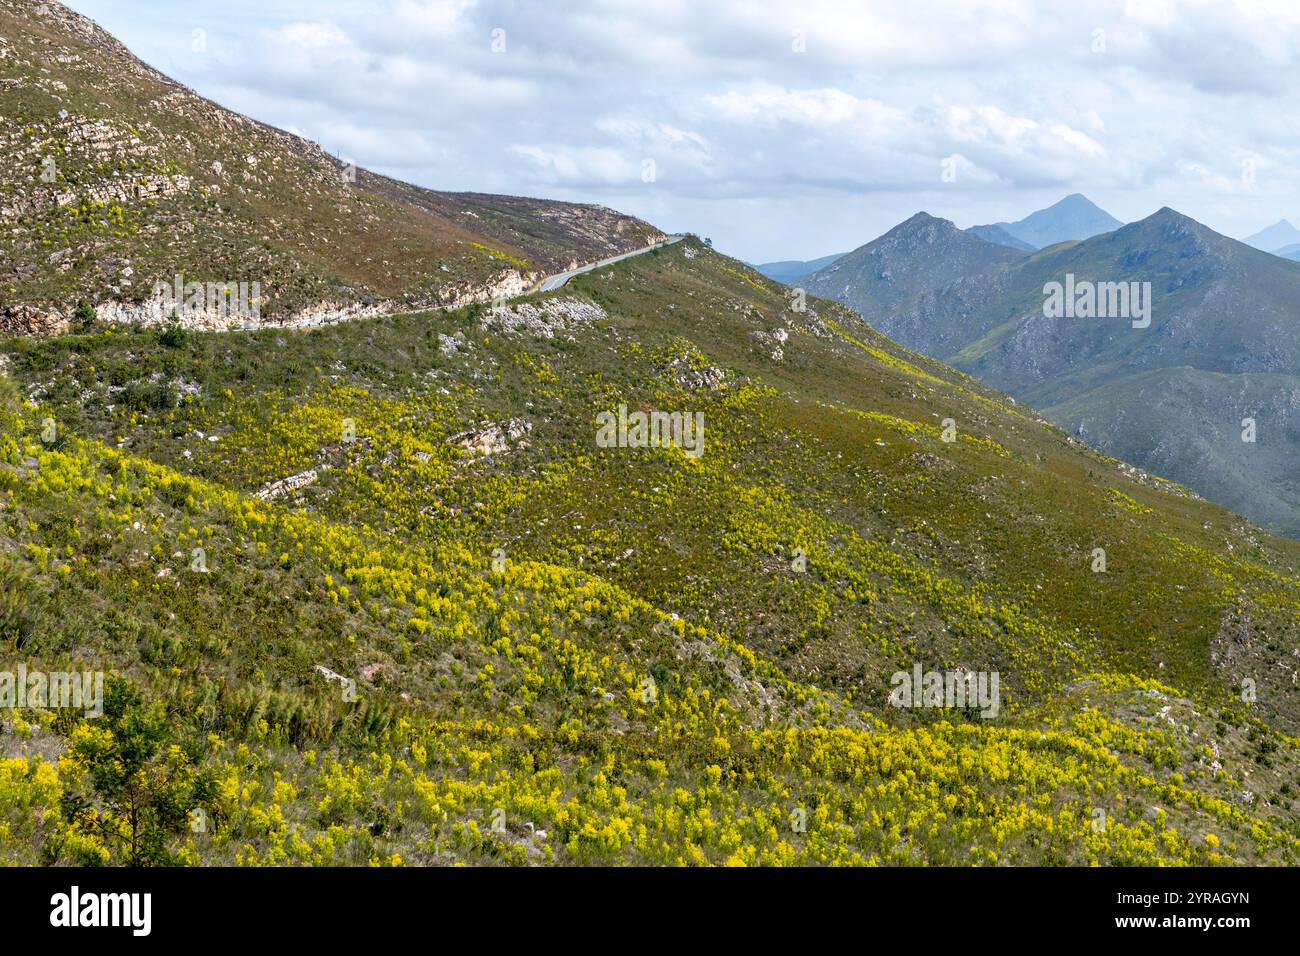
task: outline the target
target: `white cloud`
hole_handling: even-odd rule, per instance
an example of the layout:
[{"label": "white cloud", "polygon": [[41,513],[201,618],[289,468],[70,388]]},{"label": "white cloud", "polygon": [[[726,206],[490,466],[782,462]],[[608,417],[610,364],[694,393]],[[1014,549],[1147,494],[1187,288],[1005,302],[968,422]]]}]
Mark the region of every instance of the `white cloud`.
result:
[{"label": "white cloud", "polygon": [[[755,258],[781,258],[859,245],[921,207],[966,223],[1019,216],[1067,192],[1082,191],[1122,218],[1134,218],[1169,203],[1231,234],[1244,235],[1283,215],[1300,218],[1300,146],[1293,127],[1300,103],[1300,6],[1289,0],[1102,0],[1047,5],[1035,0],[877,0],[867,5],[828,0],[600,0],[523,4],[507,0],[376,0],[372,3],[232,0],[219,8],[196,0],[71,0],[151,62],[225,104],[277,125],[298,127],[363,165],[439,188],[473,188],[598,201],[713,236],[721,247]],[[188,54],[189,29],[200,22],[209,30],[209,56]],[[941,162],[956,156],[956,182],[941,179]],[[1254,163],[1254,184],[1241,176],[1246,157]],[[656,163],[653,183],[641,175],[647,158]],[[765,212],[779,227],[761,228]]]}]

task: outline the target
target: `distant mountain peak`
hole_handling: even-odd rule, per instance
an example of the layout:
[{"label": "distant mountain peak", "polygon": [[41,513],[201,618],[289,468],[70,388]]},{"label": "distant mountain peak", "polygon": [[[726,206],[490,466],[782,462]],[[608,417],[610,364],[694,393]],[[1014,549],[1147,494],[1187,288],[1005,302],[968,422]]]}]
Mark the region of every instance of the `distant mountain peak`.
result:
[{"label": "distant mountain peak", "polygon": [[933,232],[937,231],[946,232],[950,230],[954,232],[958,231],[954,223],[949,220],[934,216],[924,211],[919,211],[887,232],[886,236],[896,233],[904,233],[928,231]]},{"label": "distant mountain peak", "polygon": [[972,241],[975,237],[969,235],[957,227],[953,221],[921,211],[895,226],[864,249],[877,244],[887,245],[891,242],[901,241],[918,241],[930,244]]},{"label": "distant mountain peak", "polygon": [[1065,241],[1085,239],[1120,228],[1124,224],[1103,210],[1081,193],[1072,193],[1047,208],[1039,210],[1016,222],[1002,222],[986,226],[977,226],[968,231],[976,235],[985,230],[999,229],[1036,250]]},{"label": "distant mountain peak", "polygon": [[1170,222],[1193,224],[1201,228],[1208,228],[1195,219],[1168,206],[1163,206],[1145,220],[1139,222],[1165,223]]},{"label": "distant mountain peak", "polygon": [[1242,241],[1263,251],[1274,252],[1285,247],[1300,243],[1300,231],[1286,219],[1280,219],[1279,221]]},{"label": "distant mountain peak", "polygon": [[984,225],[971,227],[963,231],[968,234],[988,242],[1023,251],[1034,251],[1035,247],[1013,236],[999,225]]}]

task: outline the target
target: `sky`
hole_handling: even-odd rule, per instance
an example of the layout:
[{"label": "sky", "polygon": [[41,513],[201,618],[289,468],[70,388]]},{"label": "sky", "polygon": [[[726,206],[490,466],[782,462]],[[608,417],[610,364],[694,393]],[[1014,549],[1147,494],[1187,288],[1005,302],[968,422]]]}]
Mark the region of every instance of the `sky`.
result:
[{"label": "sky", "polygon": [[431,188],[505,193],[600,203],[644,218],[669,232],[692,231],[745,260],[807,259],[856,248],[920,210],[967,225],[1016,219],[1078,191],[1126,222],[1170,206],[1238,239],[1286,217],[1300,225],[1300,1],[1069,0],[531,0],[71,0],[69,6],[97,21],[149,64],[228,108],[305,136],[357,165]]}]

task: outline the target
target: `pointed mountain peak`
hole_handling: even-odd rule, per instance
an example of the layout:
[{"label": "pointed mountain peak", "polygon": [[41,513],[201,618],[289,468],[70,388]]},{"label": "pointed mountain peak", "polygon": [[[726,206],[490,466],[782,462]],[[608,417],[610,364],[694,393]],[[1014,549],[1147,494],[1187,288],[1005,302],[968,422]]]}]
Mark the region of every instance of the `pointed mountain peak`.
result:
[{"label": "pointed mountain peak", "polygon": [[1077,207],[1084,207],[1101,210],[1098,206],[1081,193],[1073,193],[1063,198],[1051,206],[1047,207],[1049,209],[1055,209]]},{"label": "pointed mountain peak", "polygon": [[[1073,192],[1045,209],[1039,210],[1016,222],[995,223],[995,227],[1035,249],[1042,248],[1065,241],[1085,239],[1117,229],[1124,224],[1111,216],[1082,194]],[[971,229],[982,230],[987,228],[980,226]]]},{"label": "pointed mountain peak", "polygon": [[1300,231],[1286,219],[1280,219],[1278,222],[1243,240],[1247,244],[1265,251],[1271,252],[1300,242]]},{"label": "pointed mountain peak", "polygon": [[934,216],[924,211],[920,211],[891,229],[882,238],[898,235],[919,234],[926,234],[936,237],[960,232],[951,220]]},{"label": "pointed mountain peak", "polygon": [[896,228],[936,225],[946,223],[953,225],[949,220],[934,216],[925,211],[919,211],[895,227]]},{"label": "pointed mountain peak", "polygon": [[1201,225],[1198,221],[1168,206],[1164,206],[1148,217],[1146,221],[1155,222],[1161,222],[1174,221],[1196,223],[1194,224]]},{"label": "pointed mountain peak", "polygon": [[1126,226],[1117,232],[1118,236],[1141,242],[1168,242],[1191,237],[1203,241],[1226,238],[1193,218],[1165,205],[1149,216]]}]

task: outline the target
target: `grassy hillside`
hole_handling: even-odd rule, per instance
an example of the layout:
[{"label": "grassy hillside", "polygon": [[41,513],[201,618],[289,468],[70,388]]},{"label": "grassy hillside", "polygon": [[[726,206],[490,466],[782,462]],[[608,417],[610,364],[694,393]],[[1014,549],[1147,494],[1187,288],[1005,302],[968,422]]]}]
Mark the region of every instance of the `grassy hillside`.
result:
[{"label": "grassy hillside", "polygon": [[[30,709],[6,713],[0,776],[0,851],[8,862],[975,864],[1296,863],[1300,848],[1296,817],[1300,545],[1265,535],[1229,513],[1090,450],[965,376],[897,347],[827,301],[794,313],[783,287],[689,239],[515,304],[365,320],[317,330],[193,335],[133,329],[4,343],[8,383],[0,403],[0,641],[29,667],[112,670],[105,718]],[[892,673],[915,666],[1000,673],[1000,714],[889,707]],[[703,413],[705,451],[598,447],[594,417],[618,406]]]},{"label": "grassy hillside", "polygon": [[141,63],[102,29],[57,3],[0,0],[0,332],[66,331],[78,304],[129,307],[148,299],[155,283],[181,275],[190,282],[261,282],[264,318],[278,320],[309,310],[345,310],[380,305],[439,305],[485,295],[512,283],[521,290],[542,274],[647,245],[660,235],[645,223],[600,207],[519,198],[433,192],[346,167],[315,144],[223,109]]}]

